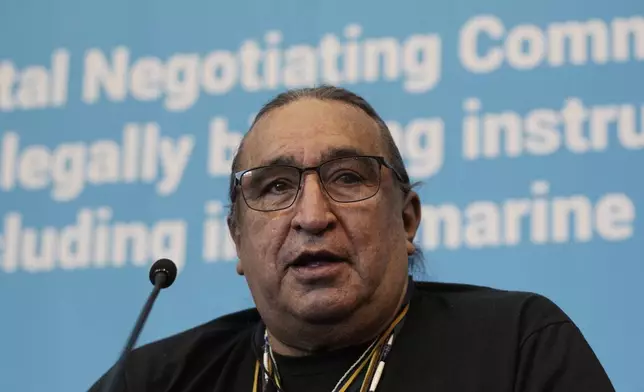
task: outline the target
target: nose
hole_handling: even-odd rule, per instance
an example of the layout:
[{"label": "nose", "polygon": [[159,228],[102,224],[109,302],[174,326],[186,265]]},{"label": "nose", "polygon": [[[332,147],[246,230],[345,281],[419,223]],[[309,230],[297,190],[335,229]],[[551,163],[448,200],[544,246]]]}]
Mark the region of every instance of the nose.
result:
[{"label": "nose", "polygon": [[295,206],[296,212],[292,220],[292,227],[296,230],[318,235],[328,230],[333,227],[336,221],[336,217],[329,207],[329,200],[315,172],[304,173],[302,181],[302,186]]}]

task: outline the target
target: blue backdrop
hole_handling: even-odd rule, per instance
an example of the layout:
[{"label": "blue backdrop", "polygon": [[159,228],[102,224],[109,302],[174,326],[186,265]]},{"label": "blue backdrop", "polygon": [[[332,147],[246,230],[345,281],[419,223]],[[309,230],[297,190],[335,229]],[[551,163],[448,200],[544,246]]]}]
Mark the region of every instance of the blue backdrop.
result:
[{"label": "blue backdrop", "polygon": [[339,84],[366,96],[390,124],[413,178],[425,184],[420,188],[424,217],[418,241],[426,253],[426,279],[463,282],[544,293],[562,307],[579,325],[620,392],[644,391],[643,228],[639,212],[644,208],[644,3],[640,0],[578,0],[533,2],[456,0],[449,2],[399,1],[239,1],[235,2],[114,0],[109,2],[21,0],[1,2],[0,16],[0,391],[84,391],[115,361],[151,286],[147,280],[148,267],[157,257],[171,257],[182,268],[178,280],[157,302],[139,343],[146,343],[253,304],[244,280],[234,273],[235,255],[225,228],[226,191],[230,157],[254,112],[273,95],[286,88],[323,83]]}]

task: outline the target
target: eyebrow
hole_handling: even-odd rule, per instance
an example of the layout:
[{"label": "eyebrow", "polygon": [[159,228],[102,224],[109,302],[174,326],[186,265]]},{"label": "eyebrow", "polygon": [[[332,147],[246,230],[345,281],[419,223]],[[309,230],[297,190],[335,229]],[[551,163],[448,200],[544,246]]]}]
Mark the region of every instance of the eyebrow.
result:
[{"label": "eyebrow", "polygon": [[[322,153],[321,157],[320,162],[322,162],[333,159],[347,157],[355,156],[364,155],[364,152],[354,147],[336,147],[328,150]],[[280,165],[301,166],[294,156],[290,155],[280,156],[271,159],[262,163],[261,166]]]}]

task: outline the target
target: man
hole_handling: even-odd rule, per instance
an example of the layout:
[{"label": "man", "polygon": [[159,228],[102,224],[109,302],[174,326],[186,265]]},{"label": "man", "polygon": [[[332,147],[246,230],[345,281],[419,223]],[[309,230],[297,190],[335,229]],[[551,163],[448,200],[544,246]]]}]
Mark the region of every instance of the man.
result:
[{"label": "man", "polygon": [[[135,350],[127,364],[124,379],[119,380],[119,391],[146,392],[262,392],[403,391],[460,392],[615,391],[600,363],[578,329],[562,310],[540,295],[455,284],[415,282],[409,277],[410,262],[418,252],[413,242],[421,219],[420,197],[414,192],[399,152],[384,122],[366,101],[345,89],[326,86],[284,92],[264,107],[246,135],[233,162],[230,193],[229,227],[239,259],[236,271],[246,279],[257,308],[235,313]],[[91,390],[100,391],[102,379]]]}]

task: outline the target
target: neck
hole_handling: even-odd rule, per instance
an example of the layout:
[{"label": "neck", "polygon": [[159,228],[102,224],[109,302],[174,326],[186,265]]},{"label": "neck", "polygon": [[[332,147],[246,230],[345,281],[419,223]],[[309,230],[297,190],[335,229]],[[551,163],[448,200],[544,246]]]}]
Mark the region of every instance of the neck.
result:
[{"label": "neck", "polygon": [[331,331],[323,335],[319,335],[315,341],[309,341],[302,339],[296,343],[288,342],[278,338],[268,330],[269,342],[273,351],[284,356],[295,357],[300,357],[307,356],[334,351],[353,346],[360,345],[364,343],[373,341],[377,337],[377,333],[365,339],[356,340],[351,338],[351,336],[339,337]]},{"label": "neck", "polygon": [[[333,325],[299,325],[297,329],[286,328],[274,334],[271,328],[267,328],[269,342],[274,352],[286,356],[293,356],[298,357],[312,355],[318,353],[333,351],[370,342],[378,338],[391,324],[398,314],[405,300],[409,283],[407,280],[394,309],[383,317],[379,309],[372,309],[370,317],[366,317],[362,312],[355,312],[347,322]],[[365,319],[369,321],[361,323]]]}]

